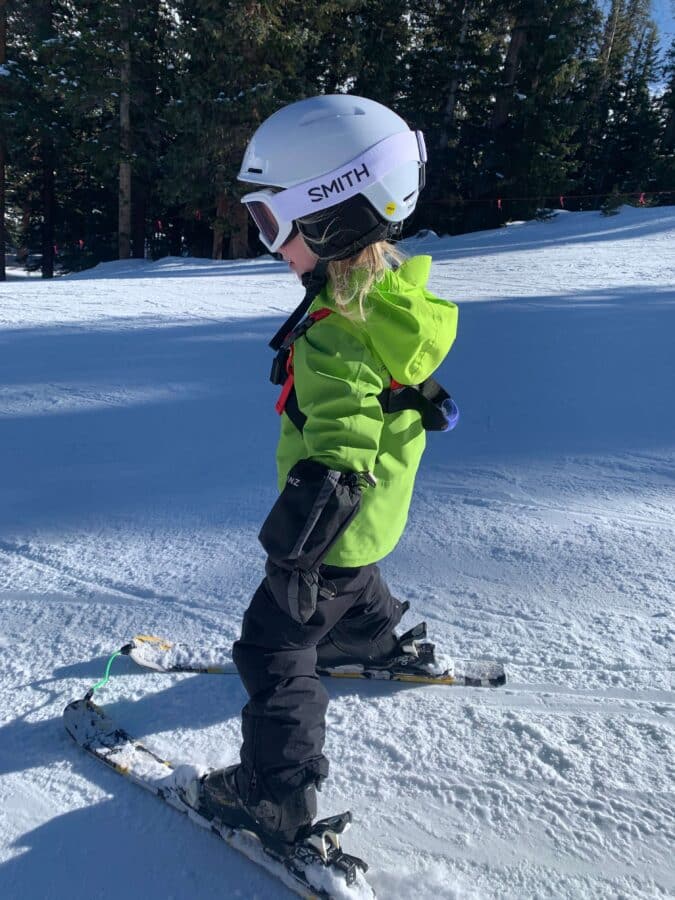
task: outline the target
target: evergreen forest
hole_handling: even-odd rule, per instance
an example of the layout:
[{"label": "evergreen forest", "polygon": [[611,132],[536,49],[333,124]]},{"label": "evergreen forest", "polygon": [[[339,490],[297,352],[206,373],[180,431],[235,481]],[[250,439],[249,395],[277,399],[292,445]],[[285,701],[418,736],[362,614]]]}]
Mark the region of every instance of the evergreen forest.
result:
[{"label": "evergreen forest", "polygon": [[652,18],[650,0],[316,0],[145,0],[0,0],[0,224],[0,279],[4,279],[6,255],[49,276],[118,258],[187,255],[223,259],[258,255],[263,250],[239,200],[248,188],[236,180],[245,145],[259,123],[282,105],[313,94],[343,92],[370,97],[394,108],[413,127],[424,131],[429,154],[426,187],[406,233],[430,228],[440,234],[457,234],[564,209],[613,209],[626,202],[644,205],[675,203],[675,41],[669,48]]}]

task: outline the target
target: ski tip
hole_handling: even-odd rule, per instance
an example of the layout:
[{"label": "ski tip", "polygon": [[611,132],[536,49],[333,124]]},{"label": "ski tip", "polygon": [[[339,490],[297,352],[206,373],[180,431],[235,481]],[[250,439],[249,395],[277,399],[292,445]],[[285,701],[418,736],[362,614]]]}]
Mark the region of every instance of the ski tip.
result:
[{"label": "ski tip", "polygon": [[93,710],[96,708],[87,697],[69,702],[63,710],[63,716],[66,717],[73,714],[78,714],[89,708]]},{"label": "ski tip", "polygon": [[103,711],[88,698],[84,697],[70,702],[63,711],[63,724],[68,734],[78,743],[84,746],[87,740],[100,730],[102,723],[107,725]]}]

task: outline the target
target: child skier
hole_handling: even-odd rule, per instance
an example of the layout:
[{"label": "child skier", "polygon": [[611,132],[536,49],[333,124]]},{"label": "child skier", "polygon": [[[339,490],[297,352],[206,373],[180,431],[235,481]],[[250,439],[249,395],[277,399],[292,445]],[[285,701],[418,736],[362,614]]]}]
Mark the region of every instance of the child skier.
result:
[{"label": "child skier", "polygon": [[425,428],[447,428],[448,396],[430,377],[454,342],[457,308],[426,291],[430,257],[403,260],[388,241],[414,209],[423,183],[426,157],[422,134],[411,130],[398,115],[374,101],[349,95],[317,96],[280,109],[257,129],[246,151],[238,178],[260,188],[242,198],[267,248],[285,259],[307,288],[304,300],[270,344],[278,352],[272,379],[283,387],[277,408],[282,415],[277,458],[280,494],[259,535],[267,555],[266,574],[244,617],[241,636],[234,646],[234,659],[250,699],[242,711],[241,764],[210,772],[201,782],[200,803],[225,824],[250,828],[273,847],[302,839],[316,815],[316,790],[329,772],[323,751],[327,694],[316,672],[344,666],[391,670],[410,661],[419,666],[433,663],[433,646],[414,644],[415,628],[401,639],[394,632],[408,604],[393,598],[376,564],[395,548],[405,525],[417,468],[425,445]]}]

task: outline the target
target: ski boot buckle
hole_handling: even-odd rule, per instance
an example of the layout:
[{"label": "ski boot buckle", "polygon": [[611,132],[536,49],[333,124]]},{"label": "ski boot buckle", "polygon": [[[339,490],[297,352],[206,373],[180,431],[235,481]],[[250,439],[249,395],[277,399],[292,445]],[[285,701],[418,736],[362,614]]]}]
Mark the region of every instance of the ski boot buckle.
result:
[{"label": "ski boot buckle", "polygon": [[427,627],[426,622],[420,622],[399,638],[399,646],[402,653],[400,664],[421,667],[435,664],[434,644],[425,640],[427,636]]},{"label": "ski boot buckle", "polygon": [[306,843],[316,849],[324,862],[328,863],[331,853],[331,849],[338,852],[341,850],[340,837],[351,825],[352,818],[351,813],[348,811],[341,814],[331,816],[320,820],[314,823],[305,839]]}]

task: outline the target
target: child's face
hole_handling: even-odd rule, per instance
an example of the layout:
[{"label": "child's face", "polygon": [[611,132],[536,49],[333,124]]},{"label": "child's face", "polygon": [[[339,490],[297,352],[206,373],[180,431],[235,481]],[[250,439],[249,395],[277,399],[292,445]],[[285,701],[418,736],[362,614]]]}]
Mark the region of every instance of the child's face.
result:
[{"label": "child's face", "polygon": [[295,236],[288,241],[280,248],[279,252],[284,259],[299,278],[306,273],[313,271],[319,258],[309,249],[302,236],[299,232]]}]

